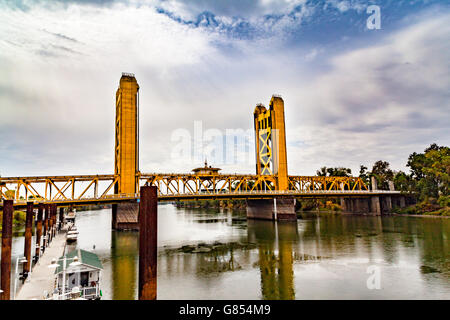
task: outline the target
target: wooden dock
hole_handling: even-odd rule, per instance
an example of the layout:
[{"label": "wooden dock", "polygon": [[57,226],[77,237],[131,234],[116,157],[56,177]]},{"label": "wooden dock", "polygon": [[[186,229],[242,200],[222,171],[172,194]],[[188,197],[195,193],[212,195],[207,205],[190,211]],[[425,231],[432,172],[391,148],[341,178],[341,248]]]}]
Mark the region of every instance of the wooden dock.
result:
[{"label": "wooden dock", "polygon": [[31,276],[27,279],[16,295],[15,300],[44,300],[44,291],[47,291],[51,296],[55,282],[55,277],[54,275],[55,269],[47,267],[52,263],[52,259],[57,259],[62,256],[63,256],[66,242],[66,232],[60,231],[55,237],[40,258],[37,264],[33,267]]}]

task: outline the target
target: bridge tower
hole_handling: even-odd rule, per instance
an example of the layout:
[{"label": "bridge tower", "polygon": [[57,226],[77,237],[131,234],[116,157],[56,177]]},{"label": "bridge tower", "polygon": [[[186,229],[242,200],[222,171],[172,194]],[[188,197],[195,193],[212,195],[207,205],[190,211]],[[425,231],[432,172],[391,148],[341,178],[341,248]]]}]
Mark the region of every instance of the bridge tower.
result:
[{"label": "bridge tower", "polygon": [[[122,73],[119,86],[116,92],[116,108],[115,131],[115,157],[114,172],[115,176],[118,180],[114,187],[114,194],[134,194],[138,192],[139,170],[139,141],[138,137],[139,131],[139,123],[138,119],[139,107],[139,86],[133,73]],[[113,205],[113,217],[112,221],[114,229],[137,229],[137,222],[138,208],[137,203],[123,204]]]},{"label": "bridge tower", "polygon": [[258,104],[254,111],[254,120],[256,152],[256,175],[275,175],[277,183],[276,190],[288,190],[288,177],[287,160],[284,103],[283,99],[279,96],[273,95],[270,102],[270,108],[267,110],[262,104]]},{"label": "bridge tower", "polygon": [[137,178],[139,171],[138,124],[139,85],[134,75],[127,73],[122,73],[119,87],[116,92],[116,110],[115,133],[115,162],[114,173],[118,178],[118,182],[115,186],[115,193],[118,194],[136,193],[137,187]]},{"label": "bridge tower", "polygon": [[[254,111],[255,144],[256,154],[256,172],[257,176],[266,175],[274,176],[276,181],[275,190],[288,190],[289,186],[287,162],[286,136],[285,127],[284,102],[279,95],[273,95],[268,109],[261,104],[257,105]],[[282,198],[277,198],[273,200],[247,200],[247,217],[253,219],[283,220],[288,221],[296,221],[295,206],[295,198],[286,196]]]}]

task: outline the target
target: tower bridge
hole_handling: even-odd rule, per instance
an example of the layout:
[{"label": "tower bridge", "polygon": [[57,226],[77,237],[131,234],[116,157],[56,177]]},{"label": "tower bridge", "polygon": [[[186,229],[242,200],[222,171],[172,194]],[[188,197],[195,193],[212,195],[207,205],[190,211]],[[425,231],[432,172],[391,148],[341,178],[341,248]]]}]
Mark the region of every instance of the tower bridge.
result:
[{"label": "tower bridge", "polygon": [[133,74],[123,73],[116,94],[116,102],[114,162],[114,174],[11,177],[0,177],[0,208],[6,199],[14,200],[14,207],[25,207],[28,201],[37,204],[55,204],[61,207],[104,203],[113,205],[113,227],[119,229],[136,228],[139,193],[140,187],[146,185],[158,186],[158,201],[183,201],[205,199],[247,199],[247,217],[252,218],[286,220],[295,220],[295,200],[301,198],[339,198],[344,210],[355,212],[371,212],[377,215],[391,210],[393,205],[404,206],[404,200],[398,191],[377,190],[375,184],[371,191],[359,177],[337,177],[297,176],[288,174],[284,105],[283,99],[277,95],[272,96],[268,109],[259,103],[254,110],[254,119],[256,162],[256,174],[221,174],[217,172],[171,173],[145,173],[140,171],[139,164],[139,86]]}]

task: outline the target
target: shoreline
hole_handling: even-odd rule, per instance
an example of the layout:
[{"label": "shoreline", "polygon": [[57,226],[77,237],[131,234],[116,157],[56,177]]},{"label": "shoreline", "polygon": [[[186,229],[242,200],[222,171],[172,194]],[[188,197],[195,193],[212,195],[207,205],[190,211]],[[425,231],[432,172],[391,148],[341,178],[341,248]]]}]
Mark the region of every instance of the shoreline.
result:
[{"label": "shoreline", "polygon": [[370,214],[360,213],[343,212],[329,211],[322,211],[318,212],[314,211],[300,211],[296,213],[299,218],[302,218],[302,213],[316,216],[320,216],[322,214],[329,216],[329,215],[340,216],[350,216],[373,217],[394,217],[399,216],[404,217],[427,218],[450,218],[450,216],[433,215],[419,214],[396,214],[398,213],[383,214],[378,216]]},{"label": "shoreline", "polygon": [[433,215],[419,214],[393,214],[396,216],[417,217],[428,218],[450,218],[450,216]]}]

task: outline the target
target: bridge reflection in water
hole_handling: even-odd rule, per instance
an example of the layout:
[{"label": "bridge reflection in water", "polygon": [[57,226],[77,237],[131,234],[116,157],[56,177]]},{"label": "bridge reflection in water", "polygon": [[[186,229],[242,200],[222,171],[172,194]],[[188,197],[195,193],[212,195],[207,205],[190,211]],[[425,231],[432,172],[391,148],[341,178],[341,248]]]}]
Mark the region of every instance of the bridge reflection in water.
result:
[{"label": "bridge reflection in water", "polygon": [[262,298],[271,300],[278,299],[286,300],[295,299],[293,264],[293,242],[298,242],[298,227],[296,223],[277,223],[269,221],[248,220],[248,241],[257,243],[259,255],[259,261],[258,261],[261,277],[261,288]]},{"label": "bridge reflection in water", "polygon": [[[125,231],[121,232],[111,232],[111,256],[113,257],[111,265],[111,280],[113,285],[113,289],[111,299],[116,300],[125,300],[134,299],[137,295],[138,264],[139,250],[139,234],[131,231]],[[109,281],[109,278],[104,280]]]}]

